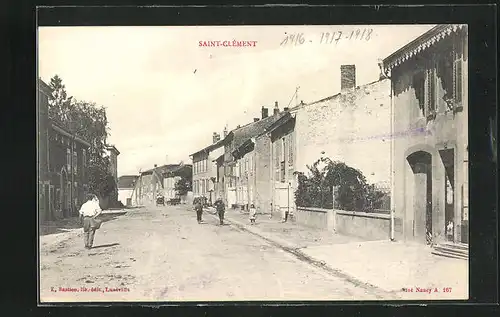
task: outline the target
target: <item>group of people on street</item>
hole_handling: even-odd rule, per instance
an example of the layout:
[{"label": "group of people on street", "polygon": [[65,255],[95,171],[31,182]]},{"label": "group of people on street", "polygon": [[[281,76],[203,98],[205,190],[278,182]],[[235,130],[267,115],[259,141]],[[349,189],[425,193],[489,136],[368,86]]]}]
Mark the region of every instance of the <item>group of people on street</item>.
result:
[{"label": "group of people on street", "polygon": [[[219,222],[221,226],[222,224],[223,226],[224,222],[225,204],[221,198],[219,198],[215,201],[214,205],[219,218]],[[194,209],[196,212],[197,216],[197,220],[198,224],[203,222],[202,217],[204,204],[201,198],[196,198],[194,201]]]}]

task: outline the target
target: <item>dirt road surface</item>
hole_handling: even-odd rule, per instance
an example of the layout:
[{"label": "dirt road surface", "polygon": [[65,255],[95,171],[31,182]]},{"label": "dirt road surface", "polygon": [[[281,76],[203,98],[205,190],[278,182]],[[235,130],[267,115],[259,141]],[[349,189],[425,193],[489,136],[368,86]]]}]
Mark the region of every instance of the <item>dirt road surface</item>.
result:
[{"label": "dirt road surface", "polygon": [[341,278],[337,277],[298,258],[233,225],[219,226],[214,216],[204,215],[204,224],[197,224],[195,213],[187,206],[161,206],[133,210],[111,221],[105,222],[96,233],[93,250],[86,250],[83,246],[83,232],[70,234],[64,239],[59,238],[53,243],[40,245],[40,302],[98,302],[131,301],[195,301],[310,300],[373,300],[382,298],[369,289],[357,286]]}]

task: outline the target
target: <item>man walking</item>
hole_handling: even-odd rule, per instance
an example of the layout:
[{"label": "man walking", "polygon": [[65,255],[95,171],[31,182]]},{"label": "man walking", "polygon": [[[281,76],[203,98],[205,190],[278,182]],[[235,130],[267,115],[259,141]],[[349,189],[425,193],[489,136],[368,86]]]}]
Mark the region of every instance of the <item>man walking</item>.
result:
[{"label": "man walking", "polygon": [[220,224],[221,225],[223,225],[225,209],[225,205],[221,198],[219,198],[214,202],[215,206],[218,213]]},{"label": "man walking", "polygon": [[201,198],[197,198],[194,205],[194,208],[196,212],[197,216],[197,221],[199,224],[202,223],[202,219],[203,207],[201,200]]},{"label": "man walking", "polygon": [[101,221],[95,218],[102,213],[102,211],[99,205],[99,201],[96,195],[90,194],[87,197],[87,201],[81,207],[79,212],[81,220],[83,218],[84,241],[86,250],[92,248],[95,232],[100,227]]}]

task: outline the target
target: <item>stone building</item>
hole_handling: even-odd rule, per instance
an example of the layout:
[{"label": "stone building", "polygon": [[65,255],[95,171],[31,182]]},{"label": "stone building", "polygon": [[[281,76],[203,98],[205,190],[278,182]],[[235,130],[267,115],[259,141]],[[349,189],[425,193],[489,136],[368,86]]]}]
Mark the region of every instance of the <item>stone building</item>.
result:
[{"label": "stone building", "polygon": [[138,175],[123,175],[118,178],[118,182],[117,186],[118,190],[118,199],[122,204],[126,206],[130,206],[132,203],[132,198],[133,192],[135,185],[136,182],[139,177]]},{"label": "stone building", "polygon": [[393,186],[395,221],[395,235],[397,239],[413,240],[421,243],[460,242],[468,242],[468,101],[467,80],[468,76],[467,25],[438,25],[384,59],[381,65],[383,71],[392,81],[392,119],[393,131],[409,130],[426,132],[402,138],[394,138],[392,146]]},{"label": "stone building", "polygon": [[356,86],[355,71],[355,65],[341,65],[341,91],[335,95],[310,103],[302,103],[290,109],[289,113],[268,129],[272,144],[272,168],[271,179],[272,185],[271,192],[273,208],[273,212],[280,213],[287,211],[292,215],[296,209],[294,194],[298,186],[296,172],[308,173],[307,165],[311,165],[322,157],[328,157],[333,160],[342,162],[361,171],[369,183],[374,184],[381,188],[387,187],[390,179],[390,80],[384,78],[362,86]]},{"label": "stone building", "polygon": [[[193,197],[205,197],[209,205],[216,201],[217,183],[217,169],[216,158],[223,154],[224,148],[224,140],[221,140],[220,134],[213,132],[212,144],[190,155],[193,167]],[[223,133],[224,139],[227,135],[227,129],[225,129]]]},{"label": "stone building", "polygon": [[248,124],[237,128],[231,131],[225,139],[224,156],[219,159],[219,166],[223,166],[224,175],[223,180],[224,196],[228,206],[249,208],[247,207],[253,204],[261,214],[269,211],[270,201],[270,170],[271,166],[270,145],[270,140],[266,133],[267,129],[275,122],[284,116],[285,112],[280,112],[276,101],[272,116],[268,116],[268,108],[262,107],[261,114],[261,118],[254,118],[254,121]]},{"label": "stone building", "polygon": [[[191,169],[191,165],[186,165],[182,164],[168,164],[158,167],[155,163],[154,168],[141,172],[135,184],[132,196],[132,205],[150,205],[155,203],[157,194],[160,193],[165,196],[165,184],[170,184],[170,182],[165,182],[165,179],[177,176],[171,174],[174,173],[185,168]],[[173,188],[169,188],[166,190],[170,190]]]},{"label": "stone building", "polygon": [[38,157],[39,179],[38,184],[40,220],[53,220],[77,215],[79,208],[84,201],[84,197],[87,192],[88,168],[88,159],[87,155],[90,144],[63,127],[49,118],[48,110],[49,106],[49,99],[53,90],[39,78],[38,85]]}]

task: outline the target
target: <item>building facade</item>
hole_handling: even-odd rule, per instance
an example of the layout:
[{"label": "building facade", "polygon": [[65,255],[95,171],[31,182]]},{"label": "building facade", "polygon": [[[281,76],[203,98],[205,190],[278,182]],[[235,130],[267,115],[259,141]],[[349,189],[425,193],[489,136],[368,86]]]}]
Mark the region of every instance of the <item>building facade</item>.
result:
[{"label": "building facade", "polygon": [[[219,133],[213,132],[213,143],[201,150],[190,155],[192,162],[193,170],[192,168],[193,192],[194,197],[205,197],[209,205],[215,202],[218,190],[217,185],[217,163],[214,161],[224,152],[224,140],[221,140]],[[223,136],[227,135],[226,129]]]},{"label": "building facade", "polygon": [[282,214],[286,211],[292,214],[296,211],[295,192],[299,186],[297,172],[308,174],[308,167],[322,157],[327,157],[335,161],[340,161],[361,171],[369,183],[373,184],[382,189],[390,186],[390,151],[391,125],[390,80],[383,79],[361,86],[356,86],[355,79],[356,70],[354,65],[341,65],[341,92],[335,95],[312,103],[302,103],[290,110],[290,114],[284,117],[270,128],[272,165],[271,180],[272,186],[271,191],[273,212]]},{"label": "building facade", "polygon": [[396,238],[416,241],[421,243],[460,242],[468,243],[468,103],[467,80],[468,76],[467,25],[439,25],[386,58],[381,65],[384,72],[392,81],[392,99],[393,104],[392,121],[394,131],[407,130],[425,131],[405,138],[394,138],[392,144],[393,188]]},{"label": "building facade", "polygon": [[135,185],[136,181],[140,177],[136,175],[123,175],[118,178],[118,186],[117,184],[118,192],[118,199],[123,205],[127,206],[131,206],[132,204],[132,198]]},{"label": "building facade", "polygon": [[[190,175],[192,166],[188,164],[180,164],[167,164],[159,167],[156,165],[152,168],[141,173],[136,181],[132,196],[132,205],[148,205],[155,204],[157,194],[161,194],[165,197],[166,194],[165,189],[170,193],[173,189],[170,184],[176,184],[171,181],[164,181],[167,179],[174,178],[187,169]],[[170,187],[165,188],[165,185],[169,185]]]},{"label": "building facade", "polygon": [[119,200],[118,178],[117,165],[117,158],[120,153],[114,145],[105,145],[105,154],[108,158],[109,160],[109,172],[113,177],[116,186],[115,187],[115,191],[109,195],[110,196],[106,198],[107,200],[109,205],[112,206],[117,204]]},{"label": "building facade", "polygon": [[261,112],[261,118],[254,118],[253,122],[242,127],[238,127],[229,133],[225,140],[224,156],[219,163],[223,165],[224,177],[223,182],[224,196],[228,206],[240,208],[247,208],[251,205],[254,205],[259,213],[266,213],[270,211],[270,177],[269,179],[271,165],[270,146],[270,141],[269,137],[266,133],[268,128],[285,115],[286,111],[280,112],[276,101],[272,116],[268,116],[268,108],[262,107]]},{"label": "building facade", "polygon": [[41,220],[53,220],[77,215],[79,207],[83,204],[88,188],[87,182],[88,178],[88,159],[87,155],[90,144],[51,120],[48,115],[49,99],[52,92],[49,86],[39,79],[38,86],[38,108],[39,112],[38,137],[39,195],[39,211]]}]

